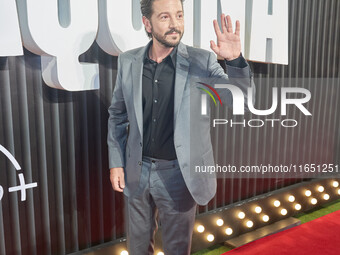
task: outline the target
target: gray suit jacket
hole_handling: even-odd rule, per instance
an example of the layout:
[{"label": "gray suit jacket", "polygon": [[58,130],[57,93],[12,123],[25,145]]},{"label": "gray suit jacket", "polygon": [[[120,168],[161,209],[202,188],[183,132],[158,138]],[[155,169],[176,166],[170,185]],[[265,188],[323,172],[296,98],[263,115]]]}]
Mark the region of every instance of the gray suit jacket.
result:
[{"label": "gray suit jacket", "polygon": [[[187,46],[181,43],[178,46],[176,68],[174,106],[174,140],[175,148],[182,174],[188,189],[195,200],[200,205],[205,205],[213,198],[216,192],[216,176],[205,173],[194,173],[195,166],[210,166],[214,165],[212,146],[210,138],[210,115],[204,116],[200,115],[201,103],[201,90],[196,88],[200,86],[199,81],[210,85],[231,83],[238,86],[245,93],[248,87],[253,85],[252,77],[249,66],[242,68],[227,66],[227,76],[212,52]],[[124,167],[125,183],[124,194],[129,197],[137,190],[141,173],[143,137],[142,87],[142,78],[144,54],[147,46],[121,53],[118,58],[118,72],[111,105],[109,109],[108,136],[109,160],[109,167]],[[232,95],[228,89],[218,90],[223,102],[232,105]]]}]

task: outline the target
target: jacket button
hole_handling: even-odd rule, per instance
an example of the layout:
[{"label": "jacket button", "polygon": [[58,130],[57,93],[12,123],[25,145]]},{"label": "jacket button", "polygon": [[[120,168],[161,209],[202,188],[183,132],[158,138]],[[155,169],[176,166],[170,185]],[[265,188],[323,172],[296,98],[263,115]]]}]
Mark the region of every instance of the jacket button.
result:
[{"label": "jacket button", "polygon": [[141,167],[142,163],[140,160],[138,163]]}]

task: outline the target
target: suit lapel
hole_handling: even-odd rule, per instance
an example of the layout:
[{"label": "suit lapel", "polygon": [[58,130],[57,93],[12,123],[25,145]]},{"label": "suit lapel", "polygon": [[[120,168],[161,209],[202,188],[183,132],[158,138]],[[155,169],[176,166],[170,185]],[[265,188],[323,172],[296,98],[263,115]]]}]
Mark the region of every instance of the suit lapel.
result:
[{"label": "suit lapel", "polygon": [[[145,52],[149,45],[147,45],[139,51],[132,63],[132,67],[131,71],[133,86],[133,92],[134,106],[138,127],[141,135],[143,135],[143,122],[142,99],[142,80],[143,64]],[[186,46],[181,42],[178,46],[176,65],[175,89],[174,104],[174,124],[176,124],[176,120],[178,115],[187,78],[190,64],[189,60],[189,56],[187,52]]]},{"label": "suit lapel", "polygon": [[189,56],[186,47],[183,43],[179,43],[178,48],[176,66],[175,88],[174,109],[174,125],[176,125],[176,122],[182,100],[183,93],[185,86],[188,74],[190,62],[189,61]]},{"label": "suit lapel", "polygon": [[143,64],[145,53],[146,48],[147,50],[149,43],[148,45],[141,49],[136,55],[134,61],[132,62],[131,77],[132,75],[133,98],[135,113],[137,121],[138,126],[141,136],[143,135],[143,120],[142,99],[142,80]]}]

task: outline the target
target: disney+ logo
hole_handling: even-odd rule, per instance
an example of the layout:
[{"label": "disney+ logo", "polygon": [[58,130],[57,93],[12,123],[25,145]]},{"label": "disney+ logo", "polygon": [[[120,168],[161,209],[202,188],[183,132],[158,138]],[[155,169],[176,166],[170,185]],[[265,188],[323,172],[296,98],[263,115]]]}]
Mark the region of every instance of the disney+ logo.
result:
[{"label": "disney+ logo", "polygon": [[[26,184],[24,174],[20,173],[21,169],[20,165],[10,152],[5,148],[1,145],[0,146],[0,152],[1,152],[8,158],[15,168],[18,173],[19,183],[19,185],[8,188],[8,192],[12,193],[13,192],[20,192],[21,194],[21,201],[26,201],[26,191],[33,188],[37,187],[37,183],[35,182]],[[4,195],[4,190],[2,186],[0,184],[0,201],[1,201]]]}]

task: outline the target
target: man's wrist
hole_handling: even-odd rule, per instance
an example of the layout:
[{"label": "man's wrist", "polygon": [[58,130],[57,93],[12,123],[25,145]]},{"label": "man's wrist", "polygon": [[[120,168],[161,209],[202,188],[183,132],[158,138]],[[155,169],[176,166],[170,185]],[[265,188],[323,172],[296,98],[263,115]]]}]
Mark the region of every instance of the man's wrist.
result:
[{"label": "man's wrist", "polygon": [[242,53],[239,54],[241,55],[237,58],[232,60],[229,60],[225,59],[225,61],[226,65],[234,67],[243,68],[247,66],[247,62],[246,61],[242,55]]},{"label": "man's wrist", "polygon": [[225,58],[226,61],[232,61],[238,59],[241,55],[242,57],[242,53],[240,51],[240,55],[239,53],[238,57],[236,57],[229,59]]}]

